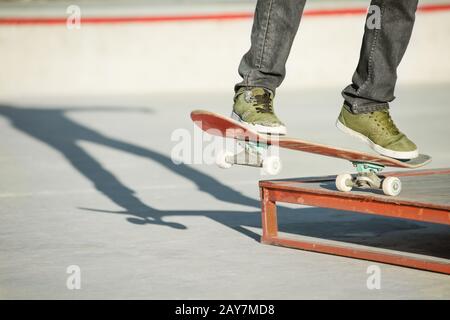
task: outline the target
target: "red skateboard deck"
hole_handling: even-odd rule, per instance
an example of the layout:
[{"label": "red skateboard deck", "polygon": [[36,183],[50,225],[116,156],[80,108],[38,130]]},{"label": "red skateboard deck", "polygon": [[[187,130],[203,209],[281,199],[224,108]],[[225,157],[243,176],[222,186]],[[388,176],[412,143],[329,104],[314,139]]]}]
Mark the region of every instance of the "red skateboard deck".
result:
[{"label": "red skateboard deck", "polygon": [[390,167],[407,168],[411,169],[420,167],[426,165],[431,161],[431,157],[427,155],[421,154],[416,158],[404,161],[375,154],[363,152],[331,146],[284,136],[277,136],[261,134],[247,128],[238,122],[230,118],[211,112],[203,110],[195,110],[191,112],[191,118],[202,130],[214,135],[237,139],[237,140],[261,142],[271,145],[276,145],[282,148],[305,152],[343,159],[353,162],[357,162],[370,163]]}]

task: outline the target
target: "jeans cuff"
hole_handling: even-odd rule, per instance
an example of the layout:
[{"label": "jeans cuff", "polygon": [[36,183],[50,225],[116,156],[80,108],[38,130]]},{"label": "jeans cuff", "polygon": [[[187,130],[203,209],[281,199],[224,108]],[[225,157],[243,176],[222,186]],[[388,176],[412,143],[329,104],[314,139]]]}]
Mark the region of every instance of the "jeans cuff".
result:
[{"label": "jeans cuff", "polygon": [[354,114],[358,114],[369,113],[377,111],[388,110],[390,105],[386,102],[381,103],[377,102],[375,103],[359,104],[352,105],[346,101],[345,100],[344,105],[346,109]]}]

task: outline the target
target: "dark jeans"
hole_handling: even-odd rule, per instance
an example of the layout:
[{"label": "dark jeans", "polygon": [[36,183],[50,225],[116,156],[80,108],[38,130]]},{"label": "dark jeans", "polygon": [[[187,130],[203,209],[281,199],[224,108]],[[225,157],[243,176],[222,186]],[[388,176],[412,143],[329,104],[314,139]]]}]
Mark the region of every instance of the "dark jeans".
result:
[{"label": "dark jeans", "polygon": [[[387,108],[390,101],[394,100],[394,90],[397,77],[397,68],[404,54],[409,42],[414,23],[418,0],[371,0],[371,6],[377,6],[380,19],[378,25],[374,23],[374,18],[377,11],[369,11],[358,64],[350,85],[345,88],[342,92],[346,105],[355,113],[364,113]],[[285,66],[294,39],[297,32],[306,0],[258,0],[253,25],[251,39],[251,48],[242,58],[239,68],[239,73],[244,80],[236,85],[235,90],[241,87],[264,87],[274,91],[279,87],[285,76]]]}]

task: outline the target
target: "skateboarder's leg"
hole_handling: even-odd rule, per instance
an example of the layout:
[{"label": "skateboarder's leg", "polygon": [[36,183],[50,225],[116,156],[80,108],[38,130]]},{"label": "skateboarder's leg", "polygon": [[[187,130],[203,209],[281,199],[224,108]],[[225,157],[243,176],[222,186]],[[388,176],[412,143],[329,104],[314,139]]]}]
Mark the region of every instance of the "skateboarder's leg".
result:
[{"label": "skateboarder's leg", "polygon": [[297,32],[306,0],[258,0],[257,2],[251,37],[251,48],[243,57],[239,66],[239,73],[244,80],[236,85],[235,92],[241,87],[263,87],[275,92],[275,90],[281,83],[285,76],[285,65],[290,52],[293,41]]},{"label": "skateboarder's leg", "polygon": [[397,68],[407,48],[411,35],[415,19],[415,14],[417,7],[418,0],[372,0],[370,9],[368,13],[358,66],[352,78],[352,84],[346,87],[342,93],[347,104],[353,113],[363,113],[388,108],[388,103],[394,100],[394,90],[397,78]]},{"label": "skateboarder's leg", "polygon": [[372,0],[366,23],[365,31],[358,65],[352,79],[352,84],[345,88],[342,93],[345,101],[336,124],[342,131],[358,137],[367,142],[374,150],[383,155],[395,158],[404,159],[414,158],[418,156],[417,146],[404,134],[399,130],[390,116],[388,108],[389,104],[394,98],[394,90],[397,78],[397,68],[405,52],[409,42],[415,19],[415,12],[417,8],[417,0]]},{"label": "skateboarder's leg", "polygon": [[274,93],[285,77],[285,65],[291,49],[292,44],[298,29],[306,0],[258,0],[253,25],[251,39],[251,48],[243,57],[239,66],[239,73],[244,80],[236,85],[232,117],[246,126],[261,133],[286,134],[286,128],[274,113],[273,104]]}]

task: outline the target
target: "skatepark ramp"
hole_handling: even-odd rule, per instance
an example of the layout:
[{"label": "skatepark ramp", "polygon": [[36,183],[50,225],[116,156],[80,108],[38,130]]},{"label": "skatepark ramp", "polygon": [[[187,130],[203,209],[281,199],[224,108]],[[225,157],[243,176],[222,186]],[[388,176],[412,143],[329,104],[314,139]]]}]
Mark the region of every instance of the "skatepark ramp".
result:
[{"label": "skatepark ramp", "polygon": [[[0,96],[4,98],[22,96],[137,94],[191,91],[201,92],[231,90],[239,79],[237,69],[241,56],[249,49],[254,1],[216,3],[197,1],[194,5],[184,1],[180,3],[126,2],[115,1],[106,6],[101,3],[84,1],[74,7],[64,2],[52,2],[52,5],[15,2],[0,3]],[[288,71],[283,88],[300,88],[334,86],[343,87],[349,82],[357,62],[365,18],[367,3],[360,1],[323,2],[310,1],[307,5],[302,23],[287,66]],[[410,46],[399,69],[399,84],[450,83],[450,61],[448,57],[450,42],[450,3],[425,1],[417,15],[416,24]],[[81,18],[80,28],[70,27],[67,23],[76,11],[78,7]]]}]

